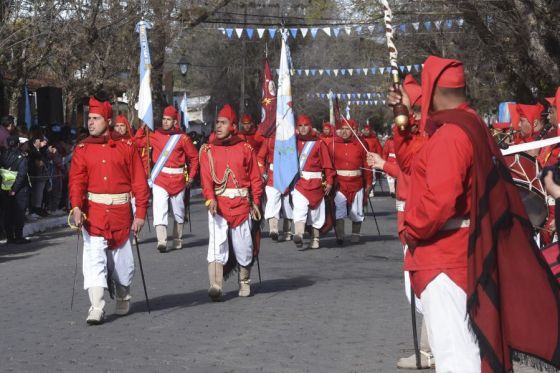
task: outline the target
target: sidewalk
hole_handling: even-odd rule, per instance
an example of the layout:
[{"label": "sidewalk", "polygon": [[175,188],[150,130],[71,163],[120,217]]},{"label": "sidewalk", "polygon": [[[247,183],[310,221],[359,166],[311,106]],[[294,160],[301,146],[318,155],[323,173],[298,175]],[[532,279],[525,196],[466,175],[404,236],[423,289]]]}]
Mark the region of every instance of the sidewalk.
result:
[{"label": "sidewalk", "polygon": [[[34,221],[30,221],[26,223],[24,227],[23,232],[24,237],[32,236],[38,233],[44,232],[48,230],[62,227],[67,225],[67,216],[66,214],[62,216],[56,216],[41,218]],[[197,196],[201,194],[201,188],[196,188],[191,191],[191,197]]]}]

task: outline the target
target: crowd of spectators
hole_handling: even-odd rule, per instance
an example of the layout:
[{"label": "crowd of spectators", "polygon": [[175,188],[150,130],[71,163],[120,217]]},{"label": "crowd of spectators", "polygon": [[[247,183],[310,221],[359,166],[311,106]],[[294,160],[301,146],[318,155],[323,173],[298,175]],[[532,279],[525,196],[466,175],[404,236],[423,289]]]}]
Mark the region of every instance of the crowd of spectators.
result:
[{"label": "crowd of spectators", "polygon": [[47,128],[37,128],[16,127],[13,116],[5,116],[0,119],[0,178],[1,182],[0,199],[0,242],[5,240],[9,243],[25,243],[29,240],[23,236],[23,227],[26,222],[33,221],[50,216],[60,216],[68,212],[68,171],[70,164],[73,147],[82,131],[78,134],[67,126],[54,125]]}]

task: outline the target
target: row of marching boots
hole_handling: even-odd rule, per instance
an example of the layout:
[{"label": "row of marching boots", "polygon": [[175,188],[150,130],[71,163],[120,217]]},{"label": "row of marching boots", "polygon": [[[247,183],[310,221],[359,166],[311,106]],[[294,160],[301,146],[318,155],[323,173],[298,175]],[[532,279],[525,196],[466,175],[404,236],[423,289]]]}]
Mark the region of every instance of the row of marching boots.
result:
[{"label": "row of marching boots", "polygon": [[[156,249],[162,253],[168,252],[167,242],[168,238],[166,225],[156,225],[155,228],[156,232],[157,244]],[[182,249],[183,245],[182,238],[183,232],[183,228],[184,224],[180,223],[174,222],[173,229],[173,240],[171,248],[177,250]]]},{"label": "row of marching boots", "polygon": [[[279,219],[275,218],[268,219],[269,225],[269,236],[274,241],[281,242],[293,240],[297,248],[303,247],[303,239],[306,227],[305,222],[295,222],[293,237],[291,232],[292,226],[292,220],[288,219],[283,219],[283,229],[281,234],[279,231]],[[336,219],[335,230],[337,245],[344,245],[345,231],[345,223],[344,219]],[[313,227],[311,229],[311,239],[309,243],[309,249],[318,249],[320,246],[320,230]],[[352,222],[351,244],[355,244],[360,242],[361,222]]]}]

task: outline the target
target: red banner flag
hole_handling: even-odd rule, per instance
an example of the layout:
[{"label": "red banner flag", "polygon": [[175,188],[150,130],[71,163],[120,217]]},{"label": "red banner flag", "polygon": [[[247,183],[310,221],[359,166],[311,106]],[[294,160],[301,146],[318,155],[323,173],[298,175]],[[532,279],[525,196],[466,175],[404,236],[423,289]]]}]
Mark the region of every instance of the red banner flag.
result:
[{"label": "red banner flag", "polygon": [[262,92],[262,116],[259,128],[264,137],[270,137],[276,133],[276,115],[277,97],[276,86],[273,79],[269,64],[267,59],[265,59]]}]

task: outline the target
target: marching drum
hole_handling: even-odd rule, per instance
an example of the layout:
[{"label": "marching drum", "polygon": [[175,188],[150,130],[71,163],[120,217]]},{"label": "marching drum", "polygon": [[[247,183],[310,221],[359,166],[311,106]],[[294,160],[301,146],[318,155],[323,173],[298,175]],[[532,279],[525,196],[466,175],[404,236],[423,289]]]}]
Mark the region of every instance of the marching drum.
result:
[{"label": "marching drum", "polygon": [[512,176],[514,182],[518,189],[530,221],[535,229],[542,228],[548,216],[548,208],[546,202],[546,193],[539,177],[541,171],[541,167],[535,158],[523,152],[503,156]]}]

